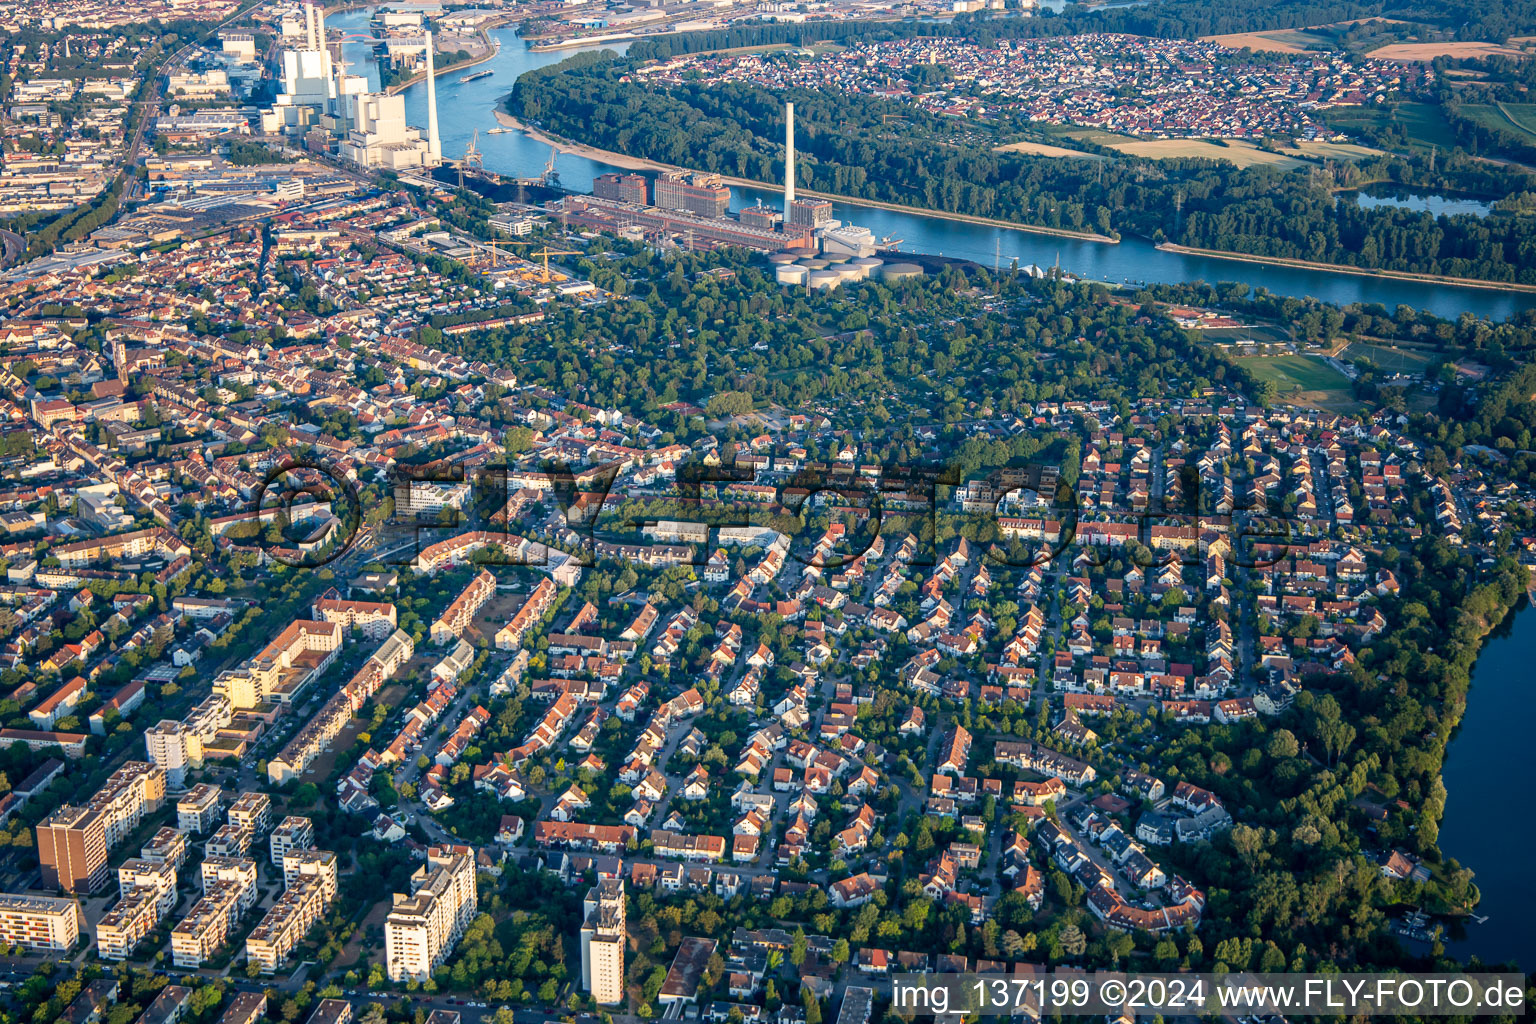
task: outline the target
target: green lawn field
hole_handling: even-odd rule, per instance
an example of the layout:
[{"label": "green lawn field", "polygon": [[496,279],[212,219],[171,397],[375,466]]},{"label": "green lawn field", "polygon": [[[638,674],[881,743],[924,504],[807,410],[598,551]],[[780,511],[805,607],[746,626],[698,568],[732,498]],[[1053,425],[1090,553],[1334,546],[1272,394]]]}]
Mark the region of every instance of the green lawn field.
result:
[{"label": "green lawn field", "polygon": [[1347,390],[1351,384],[1347,378],[1320,359],[1299,355],[1248,357],[1236,361],[1259,381],[1272,380],[1282,394],[1294,389],[1306,391],[1326,391]]}]

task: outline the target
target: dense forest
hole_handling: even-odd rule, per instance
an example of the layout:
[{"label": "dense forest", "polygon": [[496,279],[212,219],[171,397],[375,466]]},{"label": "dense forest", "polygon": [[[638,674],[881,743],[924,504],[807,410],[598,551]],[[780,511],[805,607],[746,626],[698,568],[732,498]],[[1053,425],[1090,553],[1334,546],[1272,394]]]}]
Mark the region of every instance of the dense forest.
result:
[{"label": "dense forest", "polygon": [[[1143,160],[1107,152],[1090,176],[1077,161],[931,141],[953,127],[942,117],[860,95],[797,90],[781,95],[745,83],[685,84],[662,92],[620,80],[635,63],[605,54],[585,54],[519,79],[508,102],[513,114],[598,147],[672,164],[771,183],[782,176],[783,98],[796,102],[799,152],[797,184],[826,193],[1106,235],[1125,233],[1197,247],[1380,269],[1536,284],[1536,220],[1515,216],[1438,216],[1390,207],[1369,208],[1336,199],[1336,190],[1378,180],[1504,194],[1531,188],[1529,176],[1454,157],[1435,164],[1424,158],[1384,156],[1352,164],[1322,164],[1296,171],[1269,166],[1240,169],[1221,160]],[[881,114],[900,109],[910,124],[901,134],[880,133]]]}]

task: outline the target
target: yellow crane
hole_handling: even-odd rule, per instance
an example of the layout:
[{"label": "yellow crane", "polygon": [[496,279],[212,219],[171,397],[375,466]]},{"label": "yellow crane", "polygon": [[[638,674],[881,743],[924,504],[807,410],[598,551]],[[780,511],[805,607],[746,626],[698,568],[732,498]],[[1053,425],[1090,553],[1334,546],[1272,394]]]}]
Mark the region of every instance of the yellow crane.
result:
[{"label": "yellow crane", "polygon": [[[527,256],[536,259],[542,258],[542,266],[543,272],[542,283],[549,284],[551,277],[549,266],[549,258],[553,256],[574,255],[584,255],[583,251],[575,251],[551,250],[547,246],[537,251],[531,252]],[[537,243],[527,242],[516,242],[512,245],[532,245]]]}]

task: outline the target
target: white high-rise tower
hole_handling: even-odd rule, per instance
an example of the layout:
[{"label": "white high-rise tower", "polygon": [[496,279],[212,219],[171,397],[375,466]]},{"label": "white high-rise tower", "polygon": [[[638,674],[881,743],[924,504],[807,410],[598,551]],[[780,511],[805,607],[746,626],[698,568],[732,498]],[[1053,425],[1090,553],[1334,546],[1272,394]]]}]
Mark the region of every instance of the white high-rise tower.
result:
[{"label": "white high-rise tower", "polygon": [[428,156],[434,164],[441,163],[442,159],[435,85],[434,45],[431,31],[426,31],[426,60],[428,119]]},{"label": "white high-rise tower", "polygon": [[792,102],[786,102],[786,113],[785,148],[786,155],[785,164],[784,207],[787,216],[789,208],[795,197],[795,160],[794,137],[794,106]]}]

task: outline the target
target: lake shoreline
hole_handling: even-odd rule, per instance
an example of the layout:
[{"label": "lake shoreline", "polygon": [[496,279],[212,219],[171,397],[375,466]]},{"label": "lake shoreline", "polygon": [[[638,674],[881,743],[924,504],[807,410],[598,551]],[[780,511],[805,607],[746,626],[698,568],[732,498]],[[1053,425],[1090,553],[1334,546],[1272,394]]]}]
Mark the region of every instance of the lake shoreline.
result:
[{"label": "lake shoreline", "polygon": [[[1074,231],[964,214],[946,212],[882,201],[822,192],[798,187],[795,194],[861,207],[865,207],[983,226],[1007,229],[1101,244],[1119,244],[1119,239],[1095,233]],[[552,146],[561,151],[629,170],[684,171],[692,169],[610,151],[565,139],[525,124],[504,109],[504,96],[492,110],[499,125],[520,130],[532,138]],[[776,183],[723,175],[718,175],[727,185],[758,190],[777,188]]]}]

